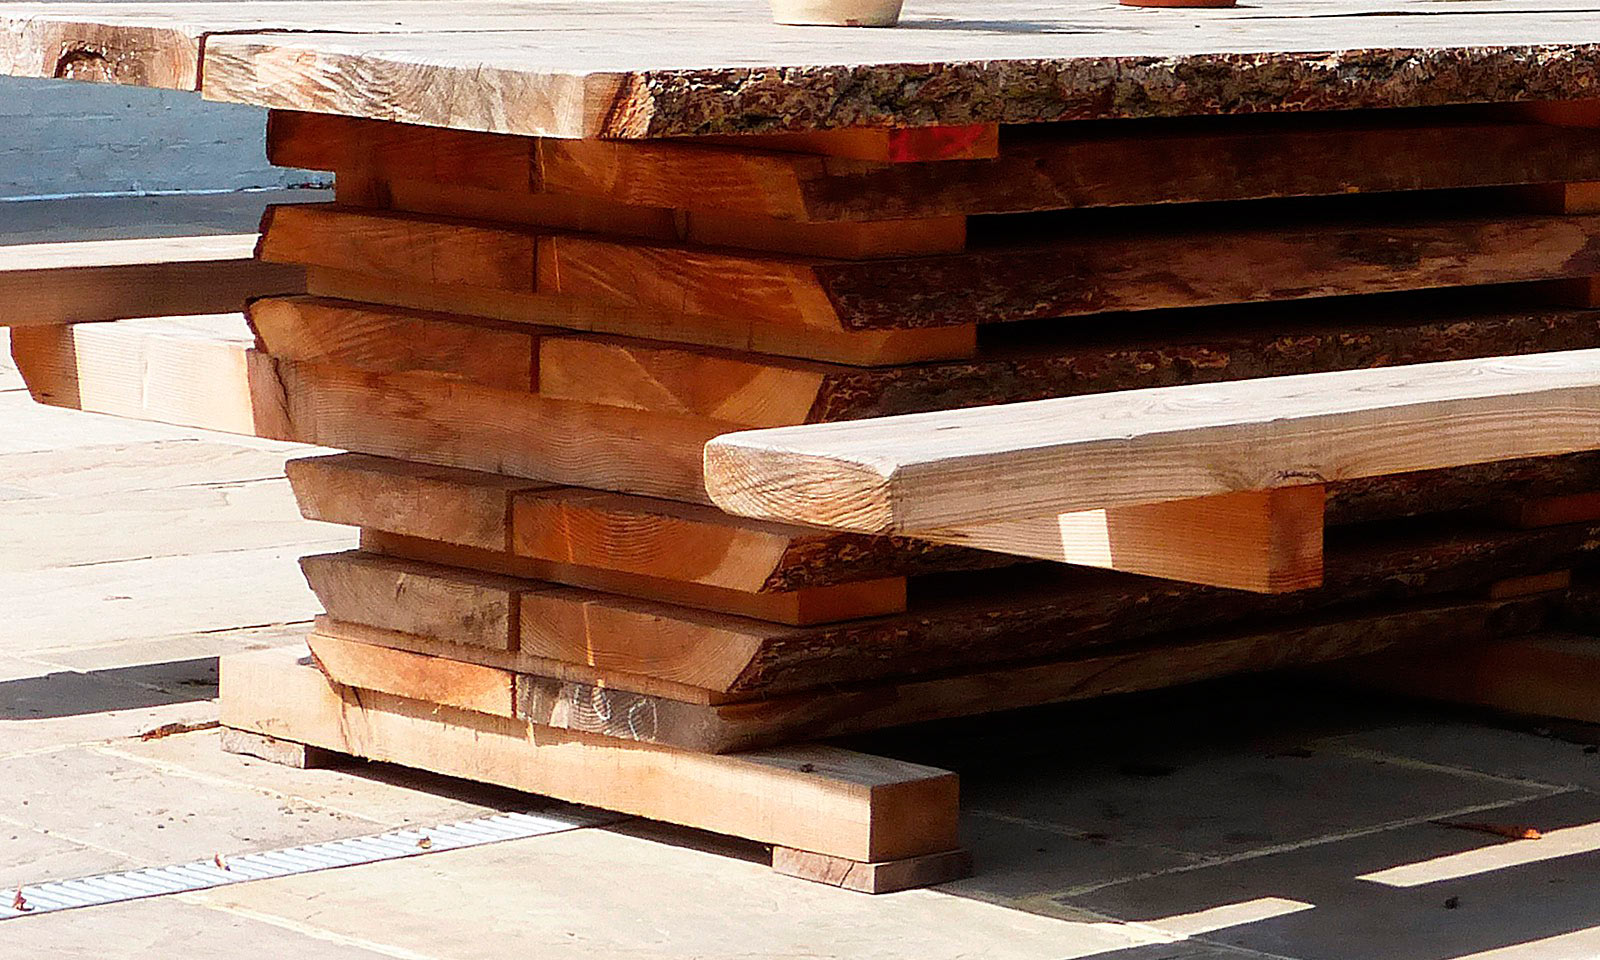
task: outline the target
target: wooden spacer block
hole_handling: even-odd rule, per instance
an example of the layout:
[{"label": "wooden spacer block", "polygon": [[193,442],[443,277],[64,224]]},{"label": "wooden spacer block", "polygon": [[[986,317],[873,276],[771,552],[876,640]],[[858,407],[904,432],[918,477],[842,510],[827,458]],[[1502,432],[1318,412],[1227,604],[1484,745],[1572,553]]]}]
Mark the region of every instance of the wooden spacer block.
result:
[{"label": "wooden spacer block", "polygon": [[314,632],[307,638],[313,661],[332,682],[345,686],[382,692],[476,712],[508,717],[515,716],[515,675],[508,671],[455,659],[427,655],[346,640]]},{"label": "wooden spacer block", "polygon": [[1503,579],[1490,584],[1488,591],[1489,599],[1497,601],[1568,589],[1571,584],[1571,570],[1559,570],[1537,574]]},{"label": "wooden spacer block", "polygon": [[1538,101],[1525,103],[1518,105],[1522,114],[1537,122],[1561,126],[1600,126],[1600,99],[1571,101]]},{"label": "wooden spacer block", "polygon": [[273,763],[299,769],[322,769],[346,765],[353,759],[341,753],[267,735],[224,726],[220,730],[221,747],[225,752],[258,758]]},{"label": "wooden spacer block", "polygon": [[1325,489],[1319,484],[1070,513],[918,533],[920,538],[1075,564],[1262,593],[1280,593],[1316,587],[1322,583]]},{"label": "wooden spacer block", "polygon": [[943,883],[970,876],[973,870],[973,858],[970,850],[959,849],[887,862],[863,862],[774,845],[772,853],[772,867],[777,873],[869,894],[889,893]]},{"label": "wooden spacer block", "polygon": [[1497,512],[1502,521],[1513,526],[1526,529],[1600,520],[1600,490],[1575,494],[1560,495],[1507,503],[1501,506]]}]

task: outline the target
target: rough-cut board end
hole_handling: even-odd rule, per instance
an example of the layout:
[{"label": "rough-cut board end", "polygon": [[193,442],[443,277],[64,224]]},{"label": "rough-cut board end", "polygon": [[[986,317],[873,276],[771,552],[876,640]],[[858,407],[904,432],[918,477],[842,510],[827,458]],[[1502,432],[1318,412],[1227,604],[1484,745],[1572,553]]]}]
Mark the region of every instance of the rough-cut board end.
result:
[{"label": "rough-cut board end", "polygon": [[796,522],[858,532],[884,534],[895,532],[897,524],[891,492],[895,471],[876,464],[777,452],[764,448],[756,436],[762,431],[749,431],[716,437],[705,446],[704,465],[707,491],[715,505],[732,514],[782,522]]},{"label": "rough-cut board end", "polygon": [[944,883],[970,876],[973,871],[973,858],[970,850],[960,849],[888,862],[867,863],[778,846],[772,850],[772,868],[777,873],[868,894],[883,894]]},{"label": "rough-cut board end", "polygon": [[298,769],[324,769],[351,764],[352,758],[347,755],[292,741],[230,727],[222,727],[220,739],[222,750],[228,753],[251,757]]}]

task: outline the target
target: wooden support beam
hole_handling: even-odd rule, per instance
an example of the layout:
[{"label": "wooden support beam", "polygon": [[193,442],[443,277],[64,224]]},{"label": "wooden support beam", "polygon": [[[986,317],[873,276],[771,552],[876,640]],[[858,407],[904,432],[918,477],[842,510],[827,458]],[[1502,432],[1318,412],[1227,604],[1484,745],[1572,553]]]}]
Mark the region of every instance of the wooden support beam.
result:
[{"label": "wooden support beam", "polygon": [[1500,504],[1495,512],[1507,523],[1522,528],[1533,528],[1572,523],[1591,523],[1600,520],[1600,490],[1580,493],[1557,495],[1510,501]]},{"label": "wooden support beam", "polygon": [[894,861],[957,848],[958,783],[954,773],[823,746],[799,746],[727,756],[713,756],[539,727],[516,720],[433,705],[379,693],[359,694],[329,683],[320,671],[297,663],[297,650],[285,648],[225,656],[221,668],[221,720],[223,725],[368,759],[390,762],[750,839],[859,861]]},{"label": "wooden support beam", "polygon": [[721,145],[887,163],[909,163],[950,160],[991,159],[999,155],[999,125],[982,123],[969,125],[887,128],[863,128],[698,138],[703,142]]},{"label": "wooden support beam", "polygon": [[0,326],[50,325],[137,318],[238,312],[250,297],[301,292],[306,284],[302,267],[261,263],[253,258],[256,234],[82,241],[54,243],[0,245]]},{"label": "wooden support beam", "polygon": [[1534,637],[1452,646],[1449,656],[1386,655],[1352,662],[1333,671],[1333,675],[1345,681],[1399,695],[1489,708],[1515,714],[1600,723],[1600,641],[1587,636],[1547,635]]},{"label": "wooden support beam", "polygon": [[1262,593],[1280,593],[1316,587],[1322,583],[1324,488],[1318,484],[1012,520],[927,532],[928,539],[1009,554]]},{"label": "wooden support beam", "polygon": [[864,421],[753,431],[716,438],[706,447],[707,479],[712,499],[729,512],[760,518],[866,532],[916,534],[1041,515],[1189,498],[1600,448],[1600,349],[1132,391]]}]

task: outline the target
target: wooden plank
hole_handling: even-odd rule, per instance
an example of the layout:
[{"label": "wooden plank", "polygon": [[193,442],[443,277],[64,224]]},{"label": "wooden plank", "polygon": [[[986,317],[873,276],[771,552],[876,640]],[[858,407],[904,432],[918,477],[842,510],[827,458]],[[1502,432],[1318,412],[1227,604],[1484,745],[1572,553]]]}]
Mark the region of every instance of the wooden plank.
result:
[{"label": "wooden plank", "polygon": [[267,115],[267,160],[275,166],[335,172],[360,171],[384,179],[429,180],[463,187],[505,191],[525,190],[534,174],[533,159],[535,142],[526,138],[392,123],[326,114],[274,110]]},{"label": "wooden plank", "polygon": [[[995,18],[1043,25],[1032,31],[996,31],[986,22],[964,21],[960,4],[937,3],[918,15],[942,21],[946,28],[905,41],[906,31],[820,31],[812,38],[772,24],[768,10],[683,3],[671,30],[661,30],[656,6],[620,4],[522,21],[512,30],[476,34],[470,44],[431,31],[389,36],[284,31],[215,36],[208,42],[204,93],[214,99],[530,135],[636,137],[772,132],[871,123],[884,126],[1038,122],[1048,120],[1393,107],[1580,96],[1593,92],[1585,62],[1600,34],[1580,6],[1513,11],[1492,4],[1420,16],[1374,16],[1386,12],[1419,13],[1418,5],[1403,2],[1342,8],[1345,16],[1314,15],[1316,7],[1245,17],[1184,15],[1129,31],[1115,6],[1072,16],[1028,2],[1003,4],[989,12]],[[476,98],[393,97],[389,90],[483,90]]]},{"label": "wooden plank", "polygon": [[1600,641],[1587,637],[1558,634],[1452,647],[1449,657],[1386,655],[1344,665],[1332,674],[1345,681],[1399,695],[1484,707],[1516,714],[1564,719],[1590,723],[1600,722],[1600,701],[1594,694],[1600,683]]},{"label": "wooden plank", "polygon": [[961,879],[972,874],[973,860],[971,852],[963,849],[884,863],[870,864],[775,845],[772,852],[772,868],[778,873],[862,893],[879,894],[929,886]]},{"label": "wooden plank", "polygon": [[720,507],[740,515],[869,532],[919,535],[1007,519],[1238,492],[1597,448],[1600,444],[1600,351],[1587,350],[1134,391],[876,420],[746,432],[718,438],[706,446],[708,488]]},{"label": "wooden plank", "polygon": [[602,198],[529,192],[525,189],[499,190],[412,178],[401,174],[382,177],[365,168],[344,168],[336,171],[336,198],[341,205],[441,217],[604,233],[616,236],[670,242],[681,240],[684,225],[672,209],[628,206]]},{"label": "wooden plank", "polygon": [[256,299],[246,314],[262,346],[276,359],[309,362],[324,362],[375,372],[426,371],[473,381],[488,387],[516,391],[537,391],[538,329],[483,319],[390,308],[328,298],[302,296]]},{"label": "wooden plank", "polygon": [[[274,111],[269,124],[269,156],[279,165],[331,171],[366,170],[390,180],[423,179],[504,193],[520,190],[599,198],[635,207],[712,211],[804,221],[903,219],[1172,202],[1195,202],[1562,182],[1589,176],[1600,166],[1600,143],[1586,130],[1427,111],[1400,123],[1349,118],[1245,118],[1187,127],[1157,122],[1071,133],[1064,129],[1009,131],[1005,152],[995,160],[940,165],[937,169],[862,161],[842,162],[773,151],[765,137],[725,138],[723,146],[684,142],[528,139],[325,115]],[[476,150],[484,155],[481,167],[465,162]],[[450,209],[404,208],[444,214]]]},{"label": "wooden plank", "polygon": [[347,756],[300,743],[227,727],[220,729],[220,745],[224,752],[255,757],[273,763],[299,769],[320,769],[336,767],[351,761]]},{"label": "wooden plank", "polygon": [[1508,578],[1491,583],[1486,595],[1492,600],[1502,600],[1554,591],[1565,591],[1571,586],[1572,578],[1570,570],[1559,570],[1542,573]]},{"label": "wooden plank", "polygon": [[1276,223],[1225,230],[1157,229],[1134,233],[976,246],[967,253],[877,261],[847,261],[680,246],[505,226],[493,227],[413,214],[385,213],[321,204],[274,208],[266,225],[260,254],[264,260],[369,273],[401,280],[545,294],[639,312],[760,321],[785,328],[841,332],[877,329],[914,329],[1036,319],[1062,320],[1111,311],[1175,308],[1583,277],[1600,274],[1600,216],[1524,216],[1383,224]]},{"label": "wooden plank", "polygon": [[282,440],[297,439],[270,359],[250,349],[251,340],[240,316],[231,316],[191,325],[163,319],[129,320],[100,324],[21,328],[12,331],[12,353],[35,401],[53,406]]},{"label": "wooden plank", "polygon": [[307,272],[307,291],[323,296],[592,331],[830,361],[861,366],[891,365],[975,355],[977,349],[976,324],[926,329],[843,332],[809,328],[789,328],[754,317],[721,318],[659,312],[644,312],[608,304],[551,296],[455,285],[430,284],[404,276],[362,274],[371,266],[351,259],[340,268],[311,267]]},{"label": "wooden plank", "polygon": [[506,226],[482,226],[463,221],[396,215],[326,204],[271,206],[264,217],[258,255],[267,262],[351,268],[448,286],[463,285],[526,292],[533,292],[538,235]]},{"label": "wooden plank", "polygon": [[304,270],[293,266],[263,264],[254,260],[255,234],[0,245],[0,326],[29,326],[239,311],[249,298],[270,294],[296,293],[304,289]]},{"label": "wooden plank", "polygon": [[1587,492],[1515,500],[1498,505],[1498,515],[1512,525],[1524,528],[1583,522],[1594,522],[1600,519],[1600,490]]},{"label": "wooden plank", "polygon": [[941,541],[1003,553],[1263,593],[1278,593],[1317,587],[1322,581],[1324,488],[1319,484],[1002,521],[939,533]]},{"label": "wooden plank", "polygon": [[1270,309],[1220,308],[1183,318],[1182,330],[1169,329],[1162,314],[1137,319],[1126,336],[1076,343],[1069,332],[1008,343],[1005,328],[987,327],[984,347],[977,357],[867,370],[637,339],[550,336],[541,342],[541,389],[547,396],[717,418],[749,427],[777,427],[1170,385],[1583,348],[1593,344],[1598,315],[1590,311],[1502,305],[1500,298],[1473,291],[1474,303],[1452,296],[1373,305],[1360,322],[1352,323],[1347,302]]},{"label": "wooden plank", "polygon": [[333,684],[391,694],[409,699],[503,717],[515,717],[514,674],[485,666],[341,640],[314,632],[307,640],[314,662]]},{"label": "wooden plank", "polygon": [[727,752],[864,732],[896,725],[1161,688],[1242,672],[1256,672],[1359,656],[1395,647],[1485,640],[1547,626],[1554,606],[1544,599],[1506,599],[1427,608],[1179,641],[1062,662],[1003,668],[926,680],[905,680],[854,689],[817,691],[788,698],[717,705],[694,704],[600,686],[521,675],[517,679],[517,715],[537,724],[707,752]]},{"label": "wooden plank", "polygon": [[879,578],[911,567],[920,546],[913,544],[877,544],[867,539],[731,517],[713,508],[571,488],[521,492],[513,497],[511,550],[519,555],[547,561],[613,569],[640,575],[692,582],[747,592],[768,592],[798,585],[848,582],[847,578]]},{"label": "wooden plank", "polygon": [[517,649],[519,604],[522,592],[537,585],[477,571],[443,567],[355,551],[302,557],[299,565],[327,613],[335,619],[437,638],[459,644],[485,646],[495,650]]},{"label": "wooden plank", "polygon": [[561,584],[675,604],[777,624],[804,625],[835,622],[905,609],[906,585],[897,579],[859,581],[765,593],[746,592],[675,579],[649,577],[606,568],[592,568],[416,538],[367,528],[362,533],[363,549],[383,554]]},{"label": "wooden plank", "polygon": [[377,693],[356,695],[331,684],[316,669],[297,665],[294,648],[230,655],[222,663],[221,717],[223,725],[375,760],[386,761],[755,840],[864,861],[900,860],[957,847],[957,777],[949,772],[823,746],[805,746],[719,757],[535,727],[520,721],[445,708]]},{"label": "wooden plank", "polygon": [[[1523,532],[1453,527],[1446,532],[1424,522],[1415,531],[1344,546],[1330,554],[1323,588],[1274,596],[1215,590],[1167,581],[1044,565],[930,581],[905,615],[797,628],[704,612],[679,605],[574,589],[547,589],[525,605],[520,656],[587,666],[602,673],[606,685],[640,692],[640,676],[713,692],[722,702],[767,698],[819,687],[856,684],[892,676],[934,675],[995,667],[997,656],[1012,662],[1051,661],[1086,655],[1113,645],[1151,644],[1156,636],[1191,638],[1196,630],[1220,630],[1240,621],[1291,623],[1327,610],[1425,601],[1431,597],[1482,598],[1488,585],[1516,572],[1570,568],[1600,546],[1600,526],[1578,525]],[[375,540],[369,533],[364,548],[460,565],[481,565],[483,555],[446,559],[390,536]],[[570,673],[519,669],[525,672],[589,683]],[[460,658],[480,656],[461,647]],[[524,574],[512,566],[500,572]]]},{"label": "wooden plank", "polygon": [[249,347],[250,340],[174,326],[166,321],[123,321],[114,323],[20,330],[13,351],[36,399],[51,405],[320,445],[435,465],[478,469],[512,476],[696,501],[706,499],[699,466],[704,443],[730,426],[716,421],[644,413],[612,407],[546,399],[533,394],[487,388],[426,373],[385,374],[322,363],[279,361]]},{"label": "wooden plank", "polygon": [[839,130],[706,138],[706,142],[775,151],[888,163],[902,163],[953,160],[991,159],[999,155],[999,129],[995,124],[972,124],[963,126],[943,126]]},{"label": "wooden plank", "polygon": [[494,551],[509,550],[509,522],[512,493],[522,490],[545,488],[546,484],[488,473],[463,471],[359,454],[341,454],[288,461],[286,471],[302,513],[308,519],[389,530],[417,537]]},{"label": "wooden plank", "polygon": [[481,646],[456,644],[439,638],[388,630],[367,625],[338,621],[321,614],[316,619],[312,632],[320,636],[434,657],[481,665],[510,673],[526,673],[559,680],[569,680],[592,685],[602,685],[694,703],[717,703],[726,700],[725,695],[700,687],[694,687],[646,676],[599,671],[589,666],[537,657],[520,650],[497,650]]}]

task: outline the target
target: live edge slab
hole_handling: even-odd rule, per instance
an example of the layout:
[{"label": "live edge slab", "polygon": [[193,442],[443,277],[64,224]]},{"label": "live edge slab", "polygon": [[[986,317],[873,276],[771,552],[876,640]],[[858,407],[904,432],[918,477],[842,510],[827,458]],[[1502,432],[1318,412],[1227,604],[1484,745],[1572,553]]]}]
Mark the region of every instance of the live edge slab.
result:
[{"label": "live edge slab", "polygon": [[610,0],[604,3],[425,0],[361,2],[197,2],[179,3],[0,3],[0,72],[199,90],[209,99],[475,130],[549,137],[645,138],[824,130],[851,127],[911,127],[1563,100],[1600,97],[1600,21],[1588,0],[1294,0],[1214,10],[1143,10],[1106,2],[999,0],[977,6],[952,0],[911,3],[897,30],[778,26],[759,0]]}]

